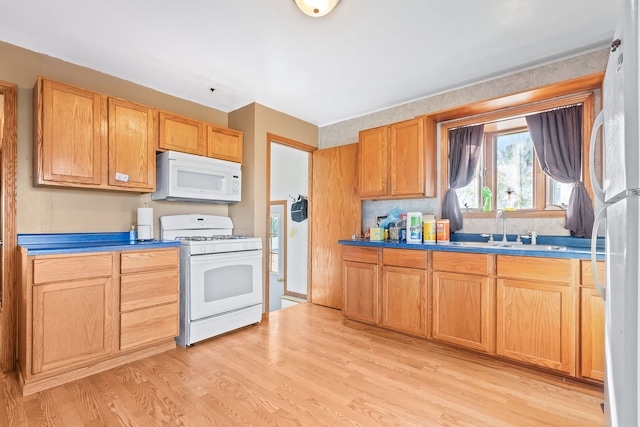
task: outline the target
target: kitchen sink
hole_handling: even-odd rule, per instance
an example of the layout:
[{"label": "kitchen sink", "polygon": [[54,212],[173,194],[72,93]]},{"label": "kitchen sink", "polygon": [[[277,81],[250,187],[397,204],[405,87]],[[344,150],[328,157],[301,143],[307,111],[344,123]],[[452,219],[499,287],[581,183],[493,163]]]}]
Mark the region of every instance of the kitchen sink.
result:
[{"label": "kitchen sink", "polygon": [[535,245],[506,244],[501,246],[499,248],[520,250],[543,251],[566,251],[569,249],[565,246],[557,245],[539,245],[537,244]]},{"label": "kitchen sink", "polygon": [[492,242],[474,242],[460,241],[456,241],[449,244],[452,246],[477,247],[496,247],[504,244],[506,243],[496,241]]},{"label": "kitchen sink", "polygon": [[566,246],[556,245],[523,245],[522,243],[494,241],[495,242],[471,242],[457,241],[455,242],[451,242],[451,246],[486,248],[490,248],[510,250],[519,250],[542,251],[566,251],[568,250]]}]

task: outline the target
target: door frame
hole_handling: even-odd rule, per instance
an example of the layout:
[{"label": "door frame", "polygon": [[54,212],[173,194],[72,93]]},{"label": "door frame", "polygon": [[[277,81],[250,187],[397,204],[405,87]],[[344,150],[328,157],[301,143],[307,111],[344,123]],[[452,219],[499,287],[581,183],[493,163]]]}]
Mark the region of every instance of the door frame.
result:
[{"label": "door frame", "polygon": [[[309,197],[308,200],[308,212],[311,212],[311,207],[313,202],[313,198],[311,193],[312,189],[313,164],[311,155],[317,148],[297,141],[268,132],[267,135],[266,160],[266,206],[269,207],[271,202],[270,186],[271,184],[271,145],[274,143],[297,149],[308,153],[308,173],[307,184]],[[307,300],[311,302],[311,270],[309,261],[311,252],[311,242],[312,238],[311,231],[311,226],[313,219],[309,215],[308,239],[307,246],[308,250],[307,261]],[[269,230],[270,211],[268,208],[265,217],[266,230]],[[268,318],[269,312],[269,303],[268,298],[265,298],[265,313]],[[265,295],[269,296],[269,281],[267,278],[266,285]],[[286,264],[286,253],[284,263]]]},{"label": "door frame", "polygon": [[2,272],[2,300],[0,304],[0,371],[5,372],[14,371],[16,359],[17,297],[17,282],[16,278],[17,266],[16,205],[17,138],[17,85],[12,83],[0,81],[0,92],[4,97],[4,115],[0,156],[1,165],[0,170],[0,203],[2,210],[0,237],[3,242],[0,260]]}]

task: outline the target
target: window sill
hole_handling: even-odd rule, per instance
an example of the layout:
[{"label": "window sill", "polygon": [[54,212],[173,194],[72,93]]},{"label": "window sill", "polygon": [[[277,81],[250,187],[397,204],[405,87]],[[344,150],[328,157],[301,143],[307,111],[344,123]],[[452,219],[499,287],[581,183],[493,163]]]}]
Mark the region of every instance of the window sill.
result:
[{"label": "window sill", "polygon": [[[506,211],[507,217],[512,218],[562,218],[566,217],[566,210],[529,210],[521,209],[523,210]],[[462,211],[463,218],[496,218],[496,210],[491,211]]]}]

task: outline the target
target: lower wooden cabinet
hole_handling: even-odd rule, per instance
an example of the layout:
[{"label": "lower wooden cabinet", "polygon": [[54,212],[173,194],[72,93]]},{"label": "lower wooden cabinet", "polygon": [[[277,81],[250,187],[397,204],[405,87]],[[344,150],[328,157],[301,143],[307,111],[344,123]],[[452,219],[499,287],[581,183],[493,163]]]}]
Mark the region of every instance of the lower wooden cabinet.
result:
[{"label": "lower wooden cabinet", "polygon": [[390,266],[384,265],[381,284],[381,315],[380,324],[399,331],[421,336],[426,336],[427,319],[426,314],[426,295],[427,275],[426,271],[410,268]]},{"label": "lower wooden cabinet", "polygon": [[21,308],[18,317],[18,362],[20,383],[23,395],[30,394],[175,347],[174,337],[178,334],[179,255],[177,247],[132,251],[30,256],[24,248],[20,248],[20,269],[18,301]]},{"label": "lower wooden cabinet", "polygon": [[377,264],[372,264],[353,262],[348,261],[343,263],[343,286],[344,290],[343,311],[345,316],[374,324],[378,322],[378,276],[379,272]]},{"label": "lower wooden cabinet", "polygon": [[69,282],[45,284],[33,287],[33,324],[32,363],[31,372],[34,374],[50,372],[65,368],[84,365],[112,353],[113,349],[112,335],[113,323],[113,285],[111,277],[100,277]]},{"label": "lower wooden cabinet", "polygon": [[[496,353],[501,356],[539,366],[575,375],[575,353],[576,346],[575,333],[576,313],[575,286],[570,279],[577,275],[577,260],[526,257],[508,256],[498,256],[497,263],[498,276],[496,298]],[[519,280],[518,277],[528,277],[530,280]]]},{"label": "lower wooden cabinet", "polygon": [[498,355],[575,375],[575,338],[574,331],[575,317],[574,300],[571,287],[550,283],[504,279],[498,279],[497,284],[496,349]]},{"label": "lower wooden cabinet", "polygon": [[[580,360],[580,368],[579,373],[582,378],[604,381],[605,361],[605,341],[604,337],[605,303],[596,290],[594,283],[591,261],[581,261],[582,269],[580,293],[580,326],[579,330],[580,346],[579,356]],[[605,278],[605,262],[597,262],[597,269],[600,282],[604,284]]]},{"label": "lower wooden cabinet", "polygon": [[[595,290],[590,262],[570,259],[404,249],[343,246],[344,315],[348,317],[394,330],[451,344],[595,382],[602,382],[604,377],[604,303]],[[604,281],[604,262],[598,262],[599,274]]]},{"label": "lower wooden cabinet", "polygon": [[581,365],[580,370],[580,376],[600,381],[604,381],[605,362],[604,337],[605,303],[595,289],[581,288],[580,291],[581,304],[580,325],[580,361]]},{"label": "lower wooden cabinet", "polygon": [[121,257],[120,340],[120,349],[125,350],[146,345],[153,342],[172,338],[178,335],[178,298],[179,288],[178,255],[175,248],[167,249],[122,252]]},{"label": "lower wooden cabinet", "polygon": [[447,342],[489,353],[494,352],[492,344],[494,335],[495,317],[492,310],[493,306],[492,301],[493,293],[490,285],[492,280],[486,277],[455,273],[441,272],[433,272],[432,280],[433,286],[433,317],[432,321],[433,329],[433,339]]}]

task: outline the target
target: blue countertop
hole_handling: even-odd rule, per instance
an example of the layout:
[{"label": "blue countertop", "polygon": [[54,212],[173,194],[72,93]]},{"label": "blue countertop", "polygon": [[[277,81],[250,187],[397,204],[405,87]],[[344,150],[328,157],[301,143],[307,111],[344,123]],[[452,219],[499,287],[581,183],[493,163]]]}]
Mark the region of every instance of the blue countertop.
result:
[{"label": "blue countertop", "polygon": [[[552,245],[567,246],[567,251],[543,250],[536,250],[536,246],[525,242],[520,249],[514,249],[491,247],[480,247],[456,246],[446,242],[426,244],[409,244],[402,242],[358,240],[339,240],[339,243],[344,245],[423,250],[476,253],[557,258],[566,258],[591,260],[591,239],[578,238],[565,236],[537,236],[537,245]],[[487,238],[477,234],[455,233],[451,235],[451,242],[465,241],[470,242],[486,242]],[[604,238],[598,238],[596,253],[597,260],[605,260],[604,245]],[[507,235],[508,239],[512,244],[516,239],[517,235]],[[494,235],[494,240],[500,240],[503,235]]]},{"label": "blue countertop", "polygon": [[17,239],[18,245],[27,249],[29,255],[71,254],[77,253],[131,250],[152,249],[181,246],[179,241],[162,241],[154,240],[129,242],[129,232],[112,232],[110,233],[67,233],[45,234],[18,234]]}]

